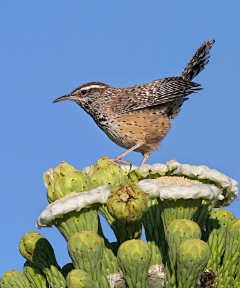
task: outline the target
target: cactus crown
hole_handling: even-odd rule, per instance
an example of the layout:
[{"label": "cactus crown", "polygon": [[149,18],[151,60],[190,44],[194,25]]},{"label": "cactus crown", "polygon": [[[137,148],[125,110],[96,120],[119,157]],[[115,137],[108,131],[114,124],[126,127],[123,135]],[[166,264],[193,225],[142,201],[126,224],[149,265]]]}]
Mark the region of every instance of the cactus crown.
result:
[{"label": "cactus crown", "polygon": [[[26,233],[21,239],[19,246],[21,253],[27,260],[24,266],[24,273],[13,269],[7,272],[1,277],[1,287],[33,287],[42,288],[53,287],[61,288],[94,287],[98,288],[121,287],[151,288],[158,287],[174,288],[213,287],[240,287],[240,219],[236,219],[231,212],[216,207],[229,205],[233,200],[238,198],[237,182],[216,170],[200,165],[181,164],[174,159],[164,164],[145,165],[138,167],[119,166],[104,156],[93,165],[85,168],[81,171],[63,161],[55,169],[51,168],[42,174],[47,191],[47,197],[50,203],[37,219],[36,227],[56,226],[67,241],[68,250],[72,261],[62,268],[58,265],[52,246],[41,234],[34,232]],[[110,243],[103,231],[99,217],[99,213],[105,218],[115,234],[117,242]],[[141,240],[142,226],[144,226],[146,241]]]}]

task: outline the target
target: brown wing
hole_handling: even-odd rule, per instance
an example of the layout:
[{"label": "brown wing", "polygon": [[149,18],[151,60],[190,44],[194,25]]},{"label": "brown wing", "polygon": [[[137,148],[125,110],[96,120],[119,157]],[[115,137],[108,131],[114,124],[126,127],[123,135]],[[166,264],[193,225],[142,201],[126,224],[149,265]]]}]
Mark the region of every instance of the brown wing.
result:
[{"label": "brown wing", "polygon": [[117,113],[121,114],[144,108],[152,106],[159,105],[179,99],[181,97],[185,97],[203,88],[196,88],[200,86],[200,85],[191,81],[185,80],[181,77],[169,77],[150,82],[145,84],[133,86],[125,88],[121,88],[117,94],[112,106],[112,110]]}]

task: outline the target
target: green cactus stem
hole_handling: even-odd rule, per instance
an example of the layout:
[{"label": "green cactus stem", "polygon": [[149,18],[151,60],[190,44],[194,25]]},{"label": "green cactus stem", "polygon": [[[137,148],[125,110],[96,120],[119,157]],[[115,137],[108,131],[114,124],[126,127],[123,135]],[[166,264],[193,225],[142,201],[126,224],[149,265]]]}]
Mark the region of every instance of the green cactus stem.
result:
[{"label": "green cactus stem", "polygon": [[237,273],[235,272],[239,272],[240,250],[240,219],[233,219],[228,226],[225,245],[226,245],[223,261],[221,266],[217,273],[218,278],[216,287],[223,287],[221,288],[230,287],[233,283],[235,278],[240,276],[235,274]]},{"label": "green cactus stem", "polygon": [[6,272],[5,272],[1,278],[0,283],[2,288],[29,288],[31,287],[29,282],[27,278],[21,271],[15,270],[10,270]]},{"label": "green cactus stem", "polygon": [[168,225],[167,230],[166,236],[168,243],[169,250],[168,257],[169,255],[169,260],[166,271],[166,287],[177,287],[176,270],[177,272],[177,250],[180,245],[184,240],[189,239],[200,239],[201,237],[201,230],[197,223],[194,222],[190,220],[184,219],[178,219],[173,221]]},{"label": "green cactus stem", "polygon": [[166,231],[167,226],[173,221],[177,219],[187,219],[191,220],[196,212],[202,201],[202,199],[187,199],[187,201],[184,199],[171,200],[165,199],[164,201],[160,200],[159,199],[159,204],[163,212],[162,213],[164,228]]},{"label": "green cactus stem", "polygon": [[121,238],[117,240],[121,243],[129,239],[138,239],[141,237],[142,225],[142,219],[147,209],[147,197],[145,193],[135,185],[120,184],[122,185],[117,186],[112,189],[107,201],[107,207],[109,212],[116,221],[121,229]]},{"label": "green cactus stem", "polygon": [[53,222],[53,223],[59,230],[66,240],[67,241],[69,241],[70,237],[76,232],[83,231],[91,231],[98,232],[98,214],[97,212],[98,204],[94,204],[90,206],[92,207],[80,209],[82,210],[78,212],[76,211],[69,212],[66,214],[64,214],[62,218],[56,218]]},{"label": "green cactus stem", "polygon": [[52,288],[60,288],[58,287],[66,288],[66,282],[62,274],[61,269],[57,263],[53,249],[50,243],[40,234],[36,232],[27,232],[21,239],[19,245],[19,250],[23,257],[30,261],[36,266],[40,268],[46,276],[48,282]]},{"label": "green cactus stem", "polygon": [[193,218],[192,220],[196,222],[201,227],[199,228],[203,228],[204,224],[205,224],[207,219],[209,216],[209,214],[211,211],[216,205],[219,200],[217,199],[215,199],[211,201],[202,200],[202,202],[197,211],[193,216]]},{"label": "green cactus stem", "polygon": [[73,234],[68,243],[68,250],[74,264],[75,268],[81,269],[87,272],[92,278],[95,283],[96,288],[101,287],[101,268],[103,249],[103,239],[96,233],[92,231],[80,231],[82,232],[77,232]]},{"label": "green cactus stem", "polygon": [[109,282],[111,279],[112,275],[119,273],[120,269],[117,259],[113,252],[109,247],[111,246],[109,245],[108,244],[108,240],[107,242],[104,238],[103,241],[105,245],[103,245],[103,252],[101,268],[102,278],[102,287],[106,288],[111,287]]},{"label": "green cactus stem", "polygon": [[181,244],[177,250],[177,278],[178,288],[195,288],[197,281],[201,275],[204,271],[211,254],[210,249],[207,243],[199,239],[185,239]]},{"label": "green cactus stem", "polygon": [[94,288],[95,286],[95,284],[91,276],[84,271],[80,269],[72,269],[74,270],[70,271],[66,279],[67,285],[68,288],[83,288],[81,287],[90,288]]},{"label": "green cactus stem", "polygon": [[209,234],[208,240],[208,244],[211,250],[211,256],[208,263],[207,268],[210,268],[216,275],[220,267],[221,259],[224,253],[226,244],[225,242],[227,233],[227,229],[230,222],[235,219],[235,217],[231,212],[224,209],[221,209],[217,208],[210,212],[206,225],[207,229],[207,233]]},{"label": "green cactus stem", "polygon": [[235,271],[236,278],[234,280],[232,284],[232,288],[239,288],[240,286],[240,258],[237,266],[237,267]]},{"label": "green cactus stem", "polygon": [[37,266],[32,263],[31,261],[27,260],[24,265],[24,273],[25,275],[28,279],[30,283],[32,288],[48,288],[49,286],[45,275],[41,269]]},{"label": "green cactus stem", "polygon": [[103,244],[103,248],[102,265],[102,274],[107,277],[107,276],[112,274],[114,273],[118,273],[120,269],[119,265],[117,261],[117,259],[112,250],[107,247],[104,245]]},{"label": "green cactus stem", "polygon": [[[166,261],[167,249],[166,244],[165,237],[163,229],[163,224],[161,214],[161,209],[156,199],[151,199],[153,200],[148,200],[148,205],[147,210],[143,218],[143,223],[148,244],[151,250],[152,255],[151,262],[151,266],[156,265],[157,268],[161,263],[165,263]],[[158,178],[165,175],[168,171],[167,165],[163,164],[155,164],[151,165],[147,164],[142,165],[144,166],[133,168],[133,170],[128,173],[129,183],[132,184],[137,184],[140,180],[147,179],[151,179]],[[122,169],[126,168],[122,165]]]},{"label": "green cactus stem", "polygon": [[167,248],[166,244],[164,231],[162,218],[161,215],[161,209],[156,198],[152,200],[148,200],[148,205],[147,210],[143,218],[143,223],[145,231],[147,241],[151,250],[152,257],[151,260],[151,265],[155,265],[163,263],[164,265],[166,262]]},{"label": "green cactus stem", "polygon": [[150,266],[151,258],[151,252],[147,243],[141,240],[132,239],[125,242],[120,245],[118,252],[117,257],[128,287],[131,288],[146,288],[147,286],[148,271]]}]

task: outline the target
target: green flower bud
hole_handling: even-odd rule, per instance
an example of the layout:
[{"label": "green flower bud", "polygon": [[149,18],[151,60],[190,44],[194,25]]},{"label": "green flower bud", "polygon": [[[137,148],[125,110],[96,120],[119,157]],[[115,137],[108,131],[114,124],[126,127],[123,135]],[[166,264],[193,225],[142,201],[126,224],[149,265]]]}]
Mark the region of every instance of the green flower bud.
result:
[{"label": "green flower bud", "polygon": [[187,239],[182,242],[177,251],[177,279],[178,287],[183,288],[194,288],[197,282],[204,270],[206,266],[211,254],[210,249],[207,243],[199,239]]},{"label": "green flower bud", "polygon": [[113,187],[122,183],[128,183],[128,180],[127,175],[120,167],[120,166],[109,160],[107,156],[104,156],[97,161],[96,164],[90,167],[89,176],[89,181],[92,188],[96,188],[100,186],[108,184],[109,186],[109,190],[112,186]]},{"label": "green flower bud", "polygon": [[66,282],[61,272],[61,269],[57,263],[53,249],[50,243],[40,234],[36,232],[27,232],[21,239],[19,244],[19,248],[20,252],[24,258],[31,261],[34,265],[38,267],[43,271],[46,276],[47,280],[51,287],[61,287],[66,288]]},{"label": "green flower bud", "polygon": [[80,231],[82,232],[77,232],[73,234],[68,243],[68,250],[71,257],[76,268],[81,269],[87,272],[91,276],[94,281],[97,288],[101,286],[101,268],[103,249],[103,241],[101,237],[96,233],[92,231]]},{"label": "green flower bud", "polygon": [[115,187],[112,189],[107,201],[107,207],[109,212],[112,216],[118,223],[121,227],[121,231],[122,235],[120,242],[122,242],[128,239],[139,238],[141,237],[141,229],[142,225],[141,222],[144,215],[147,209],[147,197],[145,193],[141,189],[134,185],[121,184],[120,186]]},{"label": "green flower bud", "polygon": [[17,270],[10,270],[6,272],[5,272],[1,278],[1,279],[0,283],[2,288],[30,288],[30,284],[26,276],[21,272]]},{"label": "green flower bud", "polygon": [[68,275],[66,279],[68,288],[79,288],[83,287],[88,288],[94,288],[95,286],[93,279],[84,271],[80,269],[73,269]]},{"label": "green flower bud", "polygon": [[128,286],[128,287],[145,288],[147,287],[148,270],[149,270],[151,259],[151,253],[148,244],[141,240],[132,239],[134,240],[129,240],[121,244],[118,251],[117,257],[122,271]]},{"label": "green flower bud", "polygon": [[50,203],[51,203],[69,194],[74,191],[75,192],[81,192],[89,190],[87,178],[85,174],[81,171],[76,169],[72,166],[65,162],[61,162],[55,169],[50,168],[50,169],[43,173],[43,177],[45,185],[47,189],[47,196]]},{"label": "green flower bud", "polygon": [[184,240],[189,239],[200,239],[201,237],[201,230],[197,223],[194,222],[190,220],[184,219],[178,219],[173,221],[168,225],[166,234],[168,243],[169,251],[169,262],[167,266],[166,277],[166,284],[175,287],[177,284],[176,274],[177,266],[177,250],[180,245]]}]

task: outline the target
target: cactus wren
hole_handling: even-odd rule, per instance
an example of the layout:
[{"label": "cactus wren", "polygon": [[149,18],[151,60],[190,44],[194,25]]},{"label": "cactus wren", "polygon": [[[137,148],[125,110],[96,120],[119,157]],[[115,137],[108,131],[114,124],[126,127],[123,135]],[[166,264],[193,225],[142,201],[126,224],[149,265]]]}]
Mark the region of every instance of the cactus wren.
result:
[{"label": "cactus wren", "polygon": [[167,134],[171,126],[171,120],[177,116],[181,109],[183,102],[187,100],[187,96],[202,89],[199,84],[192,82],[192,79],[200,73],[208,62],[209,52],[215,41],[213,39],[204,42],[194,55],[180,76],[164,78],[147,83],[123,88],[114,88],[101,82],[91,82],[80,86],[67,95],[61,97],[52,102],[68,100],[74,101],[87,112],[112,141],[127,150],[112,160],[118,163],[130,163],[121,159],[131,151],[141,152],[144,157],[141,165],[145,163],[151,153],[160,147],[159,143]]}]

